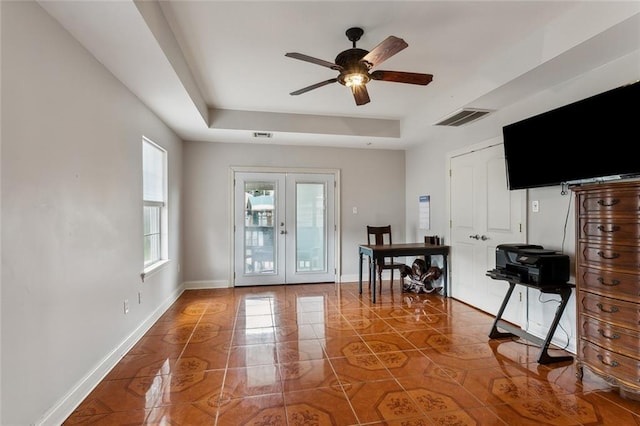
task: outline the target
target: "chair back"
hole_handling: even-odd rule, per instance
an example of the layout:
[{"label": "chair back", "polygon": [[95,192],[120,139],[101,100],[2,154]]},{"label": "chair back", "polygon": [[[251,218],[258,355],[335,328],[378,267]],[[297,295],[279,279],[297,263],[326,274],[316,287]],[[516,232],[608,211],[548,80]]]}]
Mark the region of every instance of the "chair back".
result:
[{"label": "chair back", "polygon": [[391,228],[390,224],[385,226],[367,226],[367,241],[369,245],[376,244],[374,245],[392,244]]}]

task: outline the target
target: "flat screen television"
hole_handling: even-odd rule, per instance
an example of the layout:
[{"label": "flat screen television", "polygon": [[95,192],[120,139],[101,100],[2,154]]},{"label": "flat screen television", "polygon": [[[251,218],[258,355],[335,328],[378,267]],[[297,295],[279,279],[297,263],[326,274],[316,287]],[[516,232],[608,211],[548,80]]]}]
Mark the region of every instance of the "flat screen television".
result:
[{"label": "flat screen television", "polygon": [[622,178],[640,175],[640,158],[636,153],[640,143],[640,80],[584,99],[502,127],[503,135],[508,188],[512,190],[579,183],[601,179]]}]

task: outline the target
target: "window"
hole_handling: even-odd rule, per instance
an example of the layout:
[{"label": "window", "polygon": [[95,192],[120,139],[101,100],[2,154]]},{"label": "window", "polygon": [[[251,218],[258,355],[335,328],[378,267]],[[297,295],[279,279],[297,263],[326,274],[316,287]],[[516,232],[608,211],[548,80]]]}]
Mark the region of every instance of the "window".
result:
[{"label": "window", "polygon": [[167,259],[167,246],[166,242],[167,226],[167,215],[166,190],[167,184],[166,161],[166,151],[147,139],[143,137],[143,196],[144,262],[145,270]]}]

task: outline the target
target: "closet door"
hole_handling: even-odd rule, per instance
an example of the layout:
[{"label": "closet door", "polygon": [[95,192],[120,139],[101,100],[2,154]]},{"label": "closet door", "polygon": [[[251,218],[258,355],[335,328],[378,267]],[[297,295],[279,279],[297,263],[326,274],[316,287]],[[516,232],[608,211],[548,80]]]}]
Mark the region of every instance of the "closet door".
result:
[{"label": "closet door", "polygon": [[[507,290],[508,284],[502,281],[494,280],[486,276],[486,272],[495,267],[495,251],[497,246],[504,243],[520,243],[525,241],[526,191],[509,191],[507,187],[503,147],[501,142],[452,157],[450,161],[450,211],[452,259],[451,293],[453,297],[492,314],[496,314]],[[503,317],[519,325],[524,323],[526,291],[519,285]]]}]

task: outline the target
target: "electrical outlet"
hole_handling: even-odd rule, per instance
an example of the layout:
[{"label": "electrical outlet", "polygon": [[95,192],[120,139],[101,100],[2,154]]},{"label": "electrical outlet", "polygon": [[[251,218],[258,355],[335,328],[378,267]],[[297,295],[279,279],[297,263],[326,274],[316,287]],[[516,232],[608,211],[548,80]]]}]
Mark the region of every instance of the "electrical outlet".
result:
[{"label": "electrical outlet", "polygon": [[129,303],[128,299],[125,299],[124,302],[124,314],[128,314],[129,312]]}]

